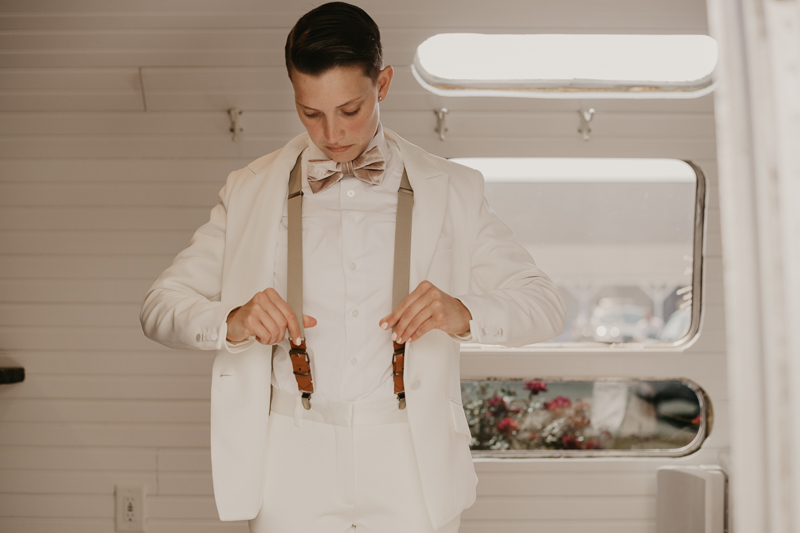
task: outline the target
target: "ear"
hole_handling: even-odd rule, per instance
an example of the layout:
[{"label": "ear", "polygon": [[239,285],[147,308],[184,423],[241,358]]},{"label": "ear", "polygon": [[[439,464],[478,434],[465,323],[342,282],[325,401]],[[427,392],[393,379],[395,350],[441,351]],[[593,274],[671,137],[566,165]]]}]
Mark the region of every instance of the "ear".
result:
[{"label": "ear", "polygon": [[393,76],[393,66],[386,66],[379,74],[377,81],[378,95],[380,100],[384,100],[388,93]]}]

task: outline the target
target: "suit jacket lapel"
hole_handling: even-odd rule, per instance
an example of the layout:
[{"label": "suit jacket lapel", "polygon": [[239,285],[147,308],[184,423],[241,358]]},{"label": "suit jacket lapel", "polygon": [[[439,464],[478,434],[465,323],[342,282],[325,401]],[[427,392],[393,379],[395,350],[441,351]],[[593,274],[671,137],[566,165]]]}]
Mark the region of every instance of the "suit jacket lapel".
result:
[{"label": "suit jacket lapel", "polygon": [[256,291],[260,291],[273,286],[274,267],[282,215],[288,192],[288,177],[297,157],[307,145],[307,134],[301,134],[286,144],[270,163],[265,163],[261,158],[248,165],[257,177],[240,191],[240,198],[249,207],[239,210],[240,215],[247,218],[242,222],[244,226],[239,233],[241,239],[231,244],[236,248],[231,259],[246,275],[236,276],[232,284],[234,301],[248,301]]},{"label": "suit jacket lapel", "polygon": [[441,170],[435,158],[419,147],[407,141],[388,128],[383,127],[386,137],[396,142],[400,149],[414,195],[414,204],[412,212],[412,224],[410,283],[409,291],[413,291],[421,281],[426,278],[436,247],[444,220],[448,189],[449,175]]}]

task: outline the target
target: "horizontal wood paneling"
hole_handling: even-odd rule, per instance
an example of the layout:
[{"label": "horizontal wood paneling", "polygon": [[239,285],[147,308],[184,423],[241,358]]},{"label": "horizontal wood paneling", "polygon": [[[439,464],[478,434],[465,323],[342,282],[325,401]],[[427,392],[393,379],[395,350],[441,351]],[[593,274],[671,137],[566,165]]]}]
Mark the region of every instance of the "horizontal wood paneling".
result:
[{"label": "horizontal wood paneling", "polygon": [[562,520],[541,521],[537,520],[516,521],[498,520],[468,520],[463,520],[459,529],[459,533],[484,533],[490,531],[494,533],[529,533],[533,531],[540,533],[580,533],[588,529],[595,533],[655,533],[656,529],[654,521],[630,520],[626,521],[612,520],[601,520],[593,519],[584,521]]},{"label": "horizontal wood paneling", "polygon": [[11,422],[3,422],[3,431],[0,435],[0,446],[47,446],[82,447],[86,446],[101,447],[184,447],[207,448],[210,444],[208,424],[132,424],[122,422],[118,424],[64,422],[60,424],[28,422],[23,423]]},{"label": "horizontal wood paneling", "polygon": [[[204,157],[242,157],[248,153],[252,160],[278,149],[298,131],[280,137],[252,140],[245,138],[234,144],[223,138],[217,140],[206,138],[191,139],[155,138],[116,139],[97,136],[78,139],[35,137],[0,137],[0,157],[15,158],[31,158],[35,157],[64,159],[93,157],[102,159],[131,158],[137,151],[147,158],[188,158],[201,152]],[[678,138],[665,139],[657,142],[635,137],[619,139],[597,139],[589,145],[574,136],[561,139],[541,138],[533,142],[527,138],[510,138],[500,139],[490,135],[472,138],[458,138],[452,135],[443,144],[434,133],[431,124],[431,132],[413,139],[418,146],[444,157],[468,157],[480,154],[502,157],[658,157],[694,159],[714,153],[714,140],[686,140]],[[402,137],[407,135],[403,130],[395,129]],[[231,170],[242,168],[232,166]]]},{"label": "horizontal wood paneling", "polygon": [[[140,472],[114,471],[94,472],[58,471],[0,470],[0,500],[8,499],[13,502],[16,496],[25,495],[28,500],[34,500],[43,495],[84,495],[89,494],[104,497],[110,494],[114,494],[114,488],[116,484],[133,485],[144,485],[155,490],[158,484],[154,468],[152,472]],[[1,511],[3,516],[22,516],[6,513]],[[28,515],[24,508],[19,511],[30,517],[38,515]]]},{"label": "horizontal wood paneling", "polygon": [[[119,400],[128,399],[151,400],[188,400],[209,401],[211,378],[210,372],[207,376],[168,376],[153,375],[129,377],[125,375],[94,377],[38,375],[27,376],[24,382],[3,392],[2,399],[16,400],[24,398],[55,399],[94,399]],[[150,408],[158,408],[161,404],[153,404]]]},{"label": "horizontal wood paneling", "polygon": [[124,472],[128,475],[148,475],[147,471],[155,473],[159,466],[156,450],[139,448],[96,448],[88,446],[77,448],[65,448],[56,443],[53,447],[46,446],[28,447],[3,446],[0,456],[0,470],[10,475],[12,471],[19,470],[25,475],[31,475],[35,471],[44,471],[51,474],[60,471],[71,471],[79,475],[87,475],[93,472]]},{"label": "horizontal wood paneling", "polygon": [[[3,414],[4,422],[58,422],[64,420],[92,423],[98,422],[163,423],[175,424],[184,423],[207,423],[209,415],[209,402],[207,398],[200,400],[181,400],[159,403],[156,410],[152,401],[141,401],[137,394],[133,400],[123,399],[118,401],[119,395],[110,399],[106,393],[97,395],[102,399],[96,400],[83,398],[77,399],[28,399],[0,400],[0,410]],[[149,380],[152,376],[141,376],[138,381]],[[85,396],[92,397],[92,391]]]},{"label": "horizontal wood paneling", "polygon": [[231,171],[245,167],[253,158],[227,158],[217,159],[205,157],[195,157],[188,159],[161,160],[157,159],[139,159],[134,156],[126,159],[117,159],[111,164],[103,159],[60,159],[56,158],[16,159],[0,159],[0,183],[20,183],[31,184],[62,183],[66,184],[89,183],[123,183],[130,182],[138,184],[147,183],[191,183],[195,186],[203,186],[207,183],[219,184],[217,190],[224,184],[225,178]]},{"label": "horizontal wood paneling", "polygon": [[0,255],[0,269],[6,278],[13,277],[21,279],[59,279],[63,280],[88,279],[134,279],[139,277],[151,279],[152,273],[159,274],[175,258],[173,253],[164,254],[151,254],[135,257],[115,255],[56,255],[50,254],[28,255]]},{"label": "horizontal wood paneling", "polygon": [[[592,123],[592,142],[586,143],[576,133],[579,118],[574,109],[559,111],[508,112],[466,111],[448,114],[447,121],[449,132],[443,146],[457,140],[480,139],[495,135],[505,139],[545,139],[550,140],[577,139],[588,148],[597,140],[638,139],[654,143],[684,139],[704,144],[713,139],[714,127],[713,115],[699,112],[613,112],[597,114]],[[61,137],[93,139],[100,137],[110,137],[109,141],[149,140],[153,137],[202,140],[212,138],[218,141],[230,140],[228,114],[223,110],[204,113],[179,112],[173,113],[99,113],[84,115],[72,113],[41,113],[41,121],[30,121],[24,114],[4,113],[0,134],[16,131],[15,137],[40,136],[57,140]],[[303,131],[296,112],[287,110],[280,112],[251,112],[241,118],[248,134],[242,134],[250,140],[285,140],[286,135]],[[415,138],[434,135],[435,117],[428,109],[404,113],[388,111],[381,114],[382,120],[393,129]],[[713,144],[706,156],[714,154]]]},{"label": "horizontal wood paneling", "polygon": [[[48,518],[0,518],[0,529],[17,533],[107,533],[114,530],[114,518],[92,519]],[[221,522],[217,521],[211,522],[187,521],[183,520],[177,523],[173,520],[149,520],[147,533],[250,533],[246,522]]]},{"label": "horizontal wood paneling", "polygon": [[55,376],[82,375],[87,376],[119,375],[119,368],[126,368],[125,376],[159,375],[163,377],[172,376],[207,376],[211,370],[214,355],[213,351],[174,350],[164,347],[160,349],[146,352],[127,349],[122,345],[113,350],[41,351],[30,350],[5,352],[6,356],[11,357],[19,364],[24,366],[30,375]]}]

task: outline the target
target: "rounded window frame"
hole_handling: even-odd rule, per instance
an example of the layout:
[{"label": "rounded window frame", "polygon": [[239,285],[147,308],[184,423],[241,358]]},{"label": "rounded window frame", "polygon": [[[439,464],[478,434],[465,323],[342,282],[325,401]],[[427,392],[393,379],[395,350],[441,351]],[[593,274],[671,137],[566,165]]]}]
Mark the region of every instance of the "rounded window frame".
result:
[{"label": "rounded window frame", "polygon": [[[672,378],[644,379],[627,377],[621,378],[533,378],[547,383],[560,382],[598,382],[602,381],[627,382],[657,381],[662,382],[680,382],[689,388],[697,395],[701,412],[701,422],[696,436],[688,445],[673,449],[616,449],[612,450],[598,449],[552,450],[470,450],[474,459],[552,459],[575,458],[581,459],[592,458],[676,458],[685,457],[699,451],[712,432],[714,419],[713,405],[709,396],[704,389],[695,382],[687,378]],[[530,380],[516,377],[510,378],[489,377],[482,379],[470,379],[461,381],[495,381],[499,382],[510,381],[517,382]]]}]

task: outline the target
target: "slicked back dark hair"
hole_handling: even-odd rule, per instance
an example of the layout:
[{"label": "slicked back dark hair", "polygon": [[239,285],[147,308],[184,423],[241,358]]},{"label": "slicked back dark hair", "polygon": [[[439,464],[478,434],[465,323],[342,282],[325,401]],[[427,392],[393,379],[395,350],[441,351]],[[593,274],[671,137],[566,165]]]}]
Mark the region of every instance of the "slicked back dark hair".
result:
[{"label": "slicked back dark hair", "polygon": [[383,63],[379,28],[370,16],[361,8],[344,2],[330,2],[313,9],[302,16],[288,34],[285,47],[285,57],[287,70],[290,76],[293,69],[304,74],[317,76],[334,67],[360,65],[365,75],[376,82]]}]

